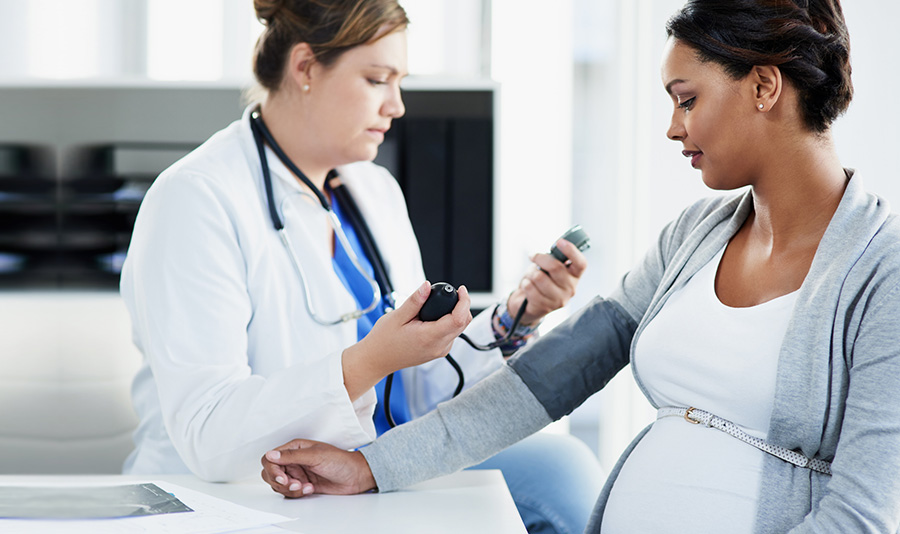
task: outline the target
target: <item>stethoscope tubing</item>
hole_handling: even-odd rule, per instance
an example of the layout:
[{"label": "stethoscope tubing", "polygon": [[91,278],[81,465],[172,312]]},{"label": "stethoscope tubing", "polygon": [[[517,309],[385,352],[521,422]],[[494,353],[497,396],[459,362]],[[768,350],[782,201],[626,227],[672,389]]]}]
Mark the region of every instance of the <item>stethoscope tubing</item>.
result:
[{"label": "stethoscope tubing", "polygon": [[[388,311],[395,306],[392,294],[392,287],[386,273],[383,261],[364,222],[350,196],[346,195],[347,214],[351,221],[356,220],[361,244],[369,254],[375,277],[369,276],[350,244],[341,223],[327,198],[291,160],[282,150],[263,121],[258,109],[251,112],[250,124],[260,161],[267,200],[267,206],[273,226],[286,249],[300,280],[308,313],[317,323],[327,326],[332,326],[357,319],[374,310],[382,300],[382,286]],[[320,317],[315,309],[305,274],[275,204],[271,175],[265,151],[267,143],[283,164],[303,182],[315,195],[322,207],[326,212],[334,233],[356,269],[371,286],[373,293],[372,302],[363,309],[344,314],[335,320],[326,320]],[[384,411],[390,427],[396,426],[390,408],[390,395],[393,378],[393,372],[386,379],[384,395]],[[457,396],[464,387],[465,381],[462,368],[449,354],[444,357],[458,374],[459,380],[453,396]],[[463,335],[461,337],[480,350],[490,350],[486,347],[481,347]],[[284,198],[280,207],[283,214],[288,195]],[[302,190],[301,195],[310,195]],[[335,195],[340,194],[336,188]]]},{"label": "stethoscope tubing", "polygon": [[[369,275],[351,246],[341,224],[326,197],[290,159],[282,150],[263,122],[257,109],[251,112],[250,123],[259,156],[267,199],[267,206],[272,223],[287,251],[292,264],[299,277],[304,295],[305,305],[309,314],[317,323],[327,326],[332,326],[358,319],[376,308],[382,300],[382,294],[378,280]],[[267,143],[276,155],[315,195],[326,213],[335,235],[355,268],[371,287],[373,294],[372,300],[366,307],[343,314],[337,319],[330,320],[320,317],[313,303],[309,286],[306,281],[305,273],[287,234],[284,223],[276,208],[270,171],[265,150]],[[284,211],[284,204],[291,196],[287,196],[282,202],[282,214]],[[379,269],[375,269],[376,277],[379,273]],[[309,194],[301,191],[302,196]]]}]

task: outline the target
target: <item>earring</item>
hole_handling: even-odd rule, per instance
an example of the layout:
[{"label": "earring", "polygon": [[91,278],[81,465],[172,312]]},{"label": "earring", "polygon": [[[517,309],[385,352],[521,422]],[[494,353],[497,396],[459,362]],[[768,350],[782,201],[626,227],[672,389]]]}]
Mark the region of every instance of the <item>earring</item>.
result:
[{"label": "earring", "polygon": [[[765,109],[764,108],[764,104],[763,103],[759,103],[761,104],[758,104],[758,108],[761,110]],[[307,87],[308,89],[308,86]]]},{"label": "earring", "polygon": [[302,86],[302,90],[305,92],[307,92],[311,89],[310,88],[309,84],[305,84]]}]

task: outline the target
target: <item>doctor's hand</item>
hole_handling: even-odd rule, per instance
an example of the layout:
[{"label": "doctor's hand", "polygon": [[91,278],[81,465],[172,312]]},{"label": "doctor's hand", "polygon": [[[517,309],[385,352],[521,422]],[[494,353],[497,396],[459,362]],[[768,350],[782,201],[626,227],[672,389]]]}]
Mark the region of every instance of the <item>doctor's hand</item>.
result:
[{"label": "doctor's hand", "polygon": [[266,453],[262,458],[262,478],[277,492],[289,498],[296,498],[317,493],[344,495],[362,493],[375,488],[375,481],[367,462],[362,453],[343,450],[327,444],[308,440],[296,439]]},{"label": "doctor's hand", "polygon": [[455,339],[468,325],[472,319],[470,311],[470,298],[464,285],[458,288],[459,301],[451,312],[438,320],[425,322],[418,319],[418,312],[430,294],[431,284],[426,281],[397,309],[384,315],[377,321],[367,336],[344,351],[342,357],[344,383],[350,397],[354,401],[390,373],[448,355]]},{"label": "doctor's hand", "polygon": [[524,299],[528,300],[526,309],[520,323],[524,325],[531,325],[536,323],[549,313],[564,306],[574,295],[579,280],[588,266],[584,255],[577,247],[567,240],[559,239],[556,243],[557,248],[570,260],[565,263],[561,262],[551,255],[543,253],[533,255],[531,259],[535,266],[521,280],[519,286],[510,296],[507,302],[507,308],[511,317],[515,317]]}]

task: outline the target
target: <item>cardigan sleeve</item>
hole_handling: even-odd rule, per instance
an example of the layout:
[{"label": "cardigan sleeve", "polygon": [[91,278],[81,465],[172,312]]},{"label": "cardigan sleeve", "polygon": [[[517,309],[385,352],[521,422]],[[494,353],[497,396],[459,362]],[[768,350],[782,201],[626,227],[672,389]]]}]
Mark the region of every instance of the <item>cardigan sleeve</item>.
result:
[{"label": "cardigan sleeve", "polygon": [[441,404],[433,411],[422,417],[394,428],[383,435],[370,445],[360,449],[367,461],[380,491],[393,491],[438,476],[448,474],[477,463],[537,431],[551,422],[546,412],[514,372],[505,366],[454,399]]},{"label": "cardigan sleeve", "polygon": [[823,533],[895,533],[900,529],[900,404],[900,284],[883,293],[878,301],[867,309],[853,344],[847,396],[839,440],[832,465],[832,478],[826,479],[823,497],[799,526],[791,530],[790,534]]}]

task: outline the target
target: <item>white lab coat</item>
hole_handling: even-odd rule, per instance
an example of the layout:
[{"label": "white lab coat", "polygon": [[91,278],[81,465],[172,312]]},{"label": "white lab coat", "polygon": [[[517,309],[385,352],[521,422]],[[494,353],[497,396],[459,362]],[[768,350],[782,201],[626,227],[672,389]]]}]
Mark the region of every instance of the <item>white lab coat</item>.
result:
[{"label": "white lab coat", "polygon": [[[315,439],[350,449],[366,444],[376,437],[372,417],[377,397],[372,389],[352,403],[343,385],[341,351],[357,341],[356,322],[324,327],[308,314],[299,277],[268,215],[258,155],[247,113],[161,174],[147,193],[139,212],[121,278],[121,293],[132,318],[134,341],[145,357],[132,386],[133,401],[141,422],[134,435],[136,448],[125,463],[125,473],[152,474],[192,472],[203,479],[223,481],[254,475],[260,470],[259,458],[269,449],[295,438]],[[398,184],[386,170],[366,161],[337,169],[369,225],[397,294],[405,299],[425,279],[417,243]],[[325,317],[335,317],[355,308],[354,301],[333,270],[326,213],[317,202],[301,195],[301,186],[270,150],[268,155],[276,201],[305,274],[316,309]],[[458,380],[449,363],[441,359],[402,372],[412,414],[419,416],[450,396]],[[467,386],[488,375],[504,362],[498,350],[478,353],[458,340],[451,353],[464,368]],[[494,340],[488,311],[476,318],[466,332],[483,343]]]}]

